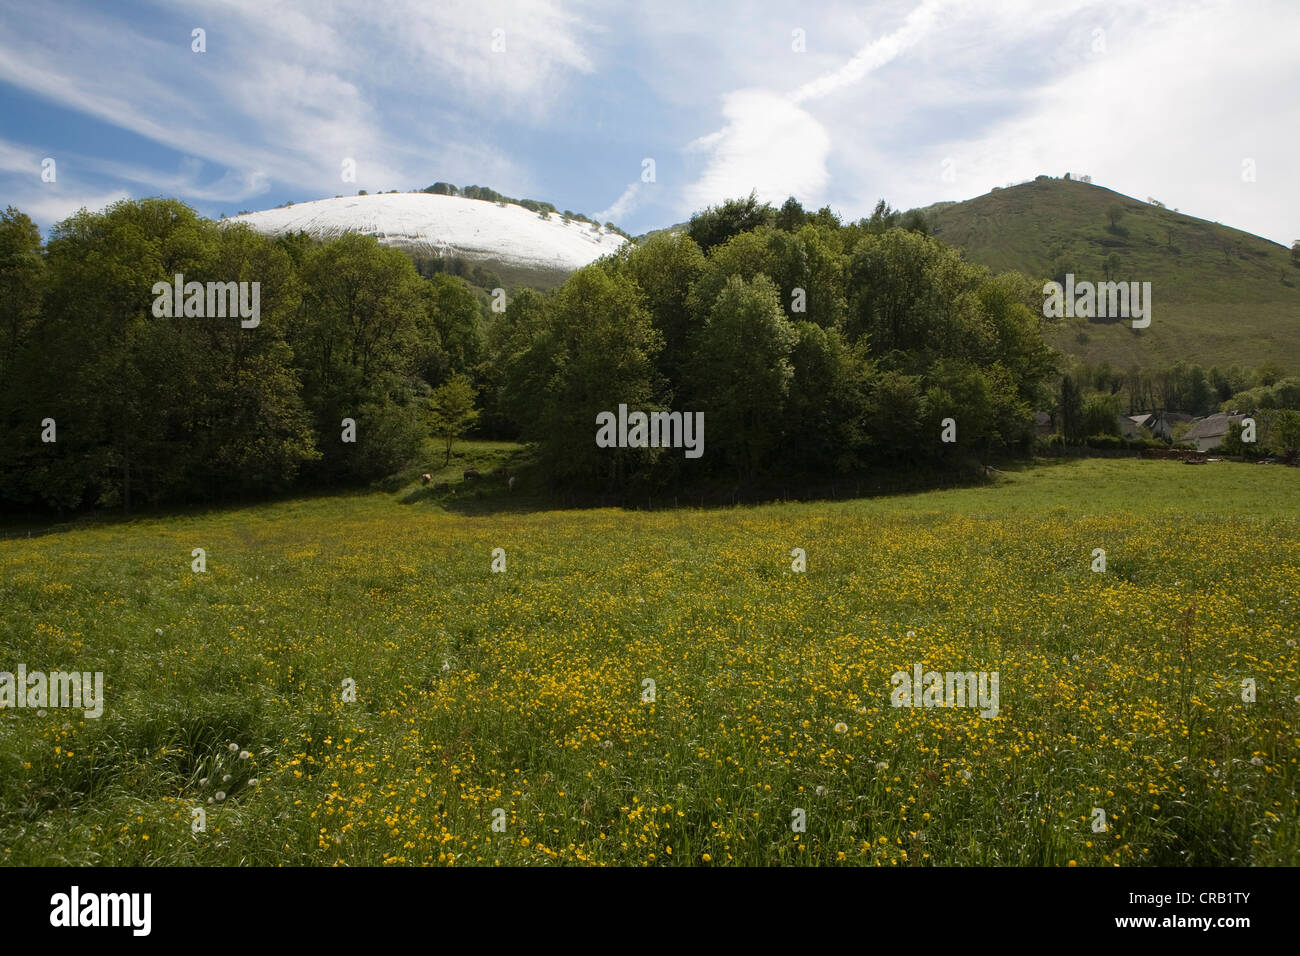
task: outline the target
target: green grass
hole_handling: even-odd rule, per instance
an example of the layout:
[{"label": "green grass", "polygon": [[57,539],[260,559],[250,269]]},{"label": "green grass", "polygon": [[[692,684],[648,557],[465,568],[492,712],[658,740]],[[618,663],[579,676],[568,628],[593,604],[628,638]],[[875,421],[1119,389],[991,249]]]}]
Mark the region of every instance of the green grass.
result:
[{"label": "green grass", "polygon": [[[1120,371],[1133,365],[1168,366],[1181,359],[1208,367],[1238,364],[1249,369],[1271,360],[1293,371],[1300,368],[1300,270],[1293,265],[1288,248],[1248,233],[1167,209],[1090,184],[1053,179],[997,190],[964,202],[927,207],[939,239],[962,250],[969,260],[999,271],[1016,270],[1032,277],[1047,277],[1057,256],[1064,255],[1076,264],[1076,278],[1103,282],[1105,258],[1114,252],[1120,258],[1117,280],[1152,282],[1153,317],[1149,328],[1135,331],[1128,322],[1073,319],[1043,325],[1050,344],[1089,362],[1107,361]],[[1107,212],[1116,203],[1124,209],[1118,232],[1111,230]]]},{"label": "green grass", "polygon": [[[220,512],[106,522],[40,538],[0,542],[0,669],[104,671],[105,713],[97,720],[67,710],[0,710],[0,846],[8,864],[883,864],[1298,864],[1297,719],[1300,714],[1300,524],[1294,509],[1300,472],[1282,467],[1105,459],[1036,464],[1008,471],[993,486],[855,501],[655,512],[549,511],[494,484],[474,487],[477,510],[463,514],[416,483],[388,492],[302,499]],[[932,669],[1000,672],[1000,714],[987,720],[968,709],[892,708],[890,675],[920,662]],[[468,444],[461,462],[518,461],[516,447]],[[791,549],[807,550],[807,573],[791,573]],[[194,547],[207,549],[207,573],[190,570]],[[1089,571],[1094,548],[1107,550],[1107,572]],[[506,572],[491,572],[493,548],[505,549]],[[1091,830],[1094,807],[1106,810],[1107,830]],[[192,832],[193,809],[206,810],[206,830]],[[1241,700],[1245,678],[1256,681],[1257,700]],[[344,680],[356,681],[356,701],[343,701]]]}]

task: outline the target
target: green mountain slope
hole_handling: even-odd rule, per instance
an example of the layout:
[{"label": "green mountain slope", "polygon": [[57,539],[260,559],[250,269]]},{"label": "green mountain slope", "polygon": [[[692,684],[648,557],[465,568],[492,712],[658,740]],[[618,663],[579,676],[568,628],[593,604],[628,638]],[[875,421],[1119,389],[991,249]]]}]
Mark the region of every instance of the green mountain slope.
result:
[{"label": "green mountain slope", "polygon": [[[1152,321],[1147,329],[1134,330],[1126,320],[1058,319],[1046,334],[1052,345],[1089,362],[1109,361],[1114,368],[1167,365],[1181,359],[1207,366],[1240,364],[1250,368],[1269,360],[1300,372],[1300,273],[1287,248],[1258,236],[1196,218],[1080,181],[1041,177],[1035,181],[995,191],[964,202],[936,204],[925,209],[938,238],[961,249],[968,259],[999,271],[1016,270],[1034,277],[1053,278],[1072,270],[1077,280],[1105,281],[1109,256],[1114,281],[1152,282]],[[1114,227],[1110,221],[1112,206],[1123,212]]]}]

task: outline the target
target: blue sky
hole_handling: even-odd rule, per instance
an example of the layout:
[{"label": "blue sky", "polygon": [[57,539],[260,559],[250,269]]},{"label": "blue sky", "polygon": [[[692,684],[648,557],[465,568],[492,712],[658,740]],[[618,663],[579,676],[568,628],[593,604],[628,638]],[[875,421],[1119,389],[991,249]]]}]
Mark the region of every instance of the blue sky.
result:
[{"label": "blue sky", "polygon": [[[227,0],[92,3],[0,0],[0,205],[13,203],[46,227],[84,205],[95,210],[120,197],[176,195],[210,216],[354,192],[420,188],[437,180],[481,185],[614,221],[633,234],[677,222],[708,203],[751,191],[778,202],[789,194],[857,219],[882,196],[899,208],[967,198],[1041,174],[1089,174],[1097,184],[1288,243],[1300,236],[1300,55],[1300,4],[1290,0],[1133,0],[886,0],[866,3],[614,2]],[[205,30],[206,52],[192,50],[194,29]],[[345,159],[355,160],[356,182],[342,180]],[[45,159],[54,159],[54,182],[41,179]],[[654,182],[641,179],[646,158],[654,160]]]}]

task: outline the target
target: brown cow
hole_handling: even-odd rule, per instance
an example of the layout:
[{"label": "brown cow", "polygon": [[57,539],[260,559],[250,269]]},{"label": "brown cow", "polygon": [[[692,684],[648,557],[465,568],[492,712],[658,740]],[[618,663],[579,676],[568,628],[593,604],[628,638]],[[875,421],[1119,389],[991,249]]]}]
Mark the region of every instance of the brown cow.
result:
[{"label": "brown cow", "polygon": [[474,469],[469,469],[464,471],[463,476],[465,480],[478,479],[481,477],[480,473]]}]

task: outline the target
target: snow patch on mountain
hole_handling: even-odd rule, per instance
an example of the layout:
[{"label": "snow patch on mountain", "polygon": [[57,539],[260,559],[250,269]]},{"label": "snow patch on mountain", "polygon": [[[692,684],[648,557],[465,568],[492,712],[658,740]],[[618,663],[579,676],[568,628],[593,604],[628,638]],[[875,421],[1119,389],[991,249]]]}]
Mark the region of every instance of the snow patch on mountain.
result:
[{"label": "snow patch on mountain", "polygon": [[245,222],[260,233],[277,235],[301,231],[324,240],[352,232],[375,236],[382,243],[428,254],[461,256],[466,259],[493,259],[533,268],[572,271],[622,247],[625,238],[577,220],[566,222],[556,213],[545,219],[521,206],[426,193],[392,193],[325,199],[231,217],[230,222]]}]

